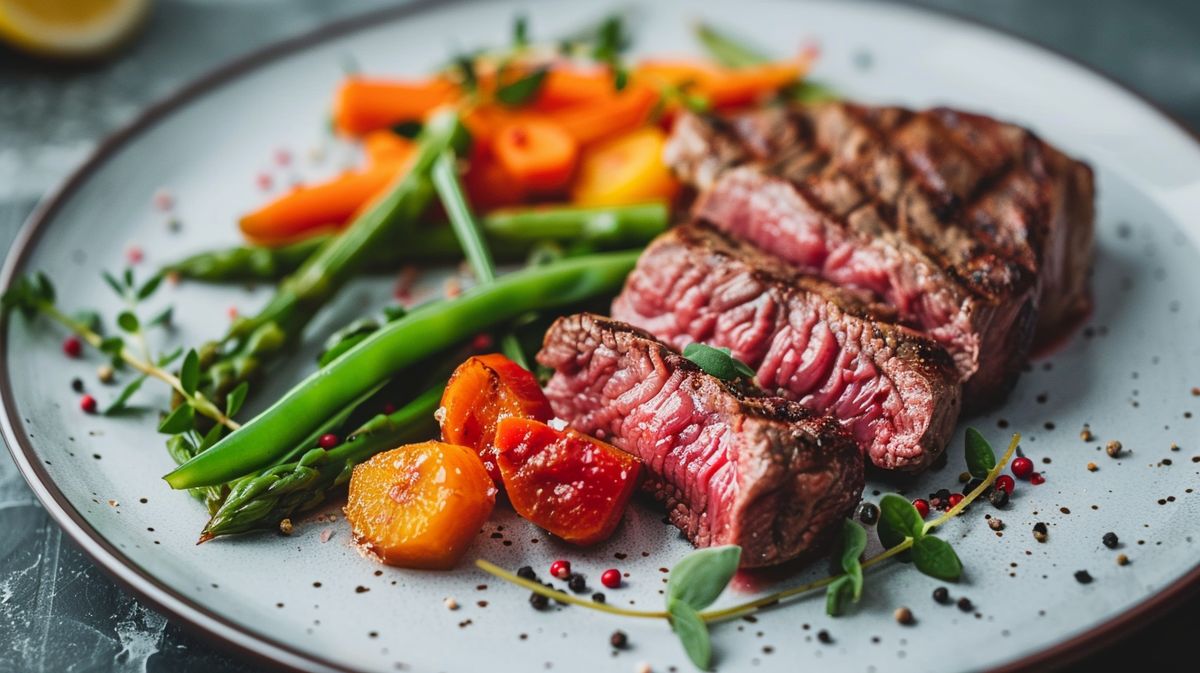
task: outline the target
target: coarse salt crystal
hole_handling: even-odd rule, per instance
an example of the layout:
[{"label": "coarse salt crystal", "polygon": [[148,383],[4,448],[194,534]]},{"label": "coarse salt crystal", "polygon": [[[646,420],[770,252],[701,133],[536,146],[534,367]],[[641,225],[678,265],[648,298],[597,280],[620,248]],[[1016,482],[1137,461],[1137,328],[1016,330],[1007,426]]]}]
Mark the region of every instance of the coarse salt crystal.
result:
[{"label": "coarse salt crystal", "polygon": [[329,541],[333,534],[333,529],[327,528],[321,532],[320,537],[320,542],[325,543]]}]

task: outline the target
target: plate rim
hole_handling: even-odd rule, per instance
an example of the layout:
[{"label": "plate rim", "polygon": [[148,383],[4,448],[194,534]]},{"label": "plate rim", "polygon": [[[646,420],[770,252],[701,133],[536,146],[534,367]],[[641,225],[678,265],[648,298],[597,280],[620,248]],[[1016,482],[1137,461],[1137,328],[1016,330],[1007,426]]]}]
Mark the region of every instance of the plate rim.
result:
[{"label": "plate rim", "polygon": [[[52,519],[91,560],[123,589],[197,636],[261,665],[294,670],[353,673],[357,669],[303,651],[238,624],[178,592],[141,567],[93,528],[61,491],[40,462],[15,409],[12,382],[7,366],[9,324],[7,317],[0,317],[0,433],[21,475]],[[271,43],[215,67],[142,110],[132,120],[102,138],[86,159],[41,198],[19,229],[0,271],[0,288],[7,290],[40,236],[55,215],[87,179],[130,140],[210,90],[282,58],[327,41],[371,27],[378,22],[393,22],[434,9],[486,0],[413,0],[401,4],[371,10]],[[1082,658],[1100,644],[1110,645],[1143,630],[1148,616],[1166,611],[1200,592],[1200,562],[1187,573],[1130,608],[1081,633],[990,670],[994,673],[1056,669]],[[1163,106],[1118,79],[1057,48],[950,9],[867,0],[861,5],[948,19],[999,35],[1074,65],[1108,83],[1127,96],[1142,103],[1188,137],[1195,151],[1200,152],[1200,134]]]}]

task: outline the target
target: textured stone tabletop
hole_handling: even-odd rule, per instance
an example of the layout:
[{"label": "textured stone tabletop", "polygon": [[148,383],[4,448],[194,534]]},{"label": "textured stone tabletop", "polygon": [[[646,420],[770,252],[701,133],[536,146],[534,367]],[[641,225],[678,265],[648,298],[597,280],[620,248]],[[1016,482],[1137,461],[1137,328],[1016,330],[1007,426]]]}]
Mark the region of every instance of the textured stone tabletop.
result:
[{"label": "textured stone tabletop", "polygon": [[[223,62],[282,38],[298,34],[327,22],[393,3],[375,0],[159,0],[141,38],[110,62],[82,67],[43,64],[0,48],[0,249],[6,250],[38,199],[87,156],[100,138],[131,120],[141,109]],[[257,669],[196,638],[143,605],[113,583],[68,540],[40,508],[6,452],[0,451],[0,673],[78,671],[120,672],[153,671],[220,673]],[[920,0],[917,4],[948,9],[1045,43],[1111,75],[1158,103],[1191,127],[1200,130],[1200,4],[1194,0],[1129,1],[1125,0]],[[1131,637],[1077,664],[1072,670],[1196,670],[1183,661],[1196,655],[1185,631],[1200,608],[1196,598]]]}]

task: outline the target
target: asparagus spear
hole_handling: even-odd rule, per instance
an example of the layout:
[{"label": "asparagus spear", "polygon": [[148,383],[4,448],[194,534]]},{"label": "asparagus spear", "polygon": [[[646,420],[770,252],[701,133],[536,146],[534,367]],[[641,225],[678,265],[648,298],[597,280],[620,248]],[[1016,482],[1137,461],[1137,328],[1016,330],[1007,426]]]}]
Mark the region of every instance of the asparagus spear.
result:
[{"label": "asparagus spear", "polygon": [[447,112],[437,116],[425,126],[410,170],[386,194],[342,232],[324,243],[297,270],[282,281],[275,295],[257,315],[237,320],[222,340],[206,344],[200,351],[203,369],[202,386],[209,399],[218,399],[241,382],[252,378],[264,364],[294,341],[317,311],[351,277],[362,267],[371,250],[381,246],[399,229],[406,230],[421,218],[433,196],[429,177],[431,166],[444,149],[464,146],[469,138],[455,113]]},{"label": "asparagus spear", "polygon": [[276,528],[283,519],[312,508],[323,502],[328,492],[346,483],[354,466],[381,451],[434,435],[437,426],[433,415],[440,402],[443,385],[435,386],[390,415],[379,414],[350,434],[345,442],[331,450],[313,448],[294,461],[272,467],[260,473],[248,476],[231,483],[229,494],[203,530],[199,541],[204,542],[219,536]]},{"label": "asparagus spear", "polygon": [[[667,227],[669,209],[663,201],[606,207],[545,207],[496,211],[480,219],[479,224],[497,262],[520,262],[540,243],[546,241],[587,246],[599,249],[621,249],[643,245]],[[199,253],[168,266],[163,271],[177,273],[183,278],[212,282],[274,281],[294,271],[318,249],[331,239],[332,235],[318,235],[286,246],[278,247],[242,246]],[[400,243],[376,246],[367,252],[367,266],[377,269],[393,269],[404,263],[427,264],[455,262],[463,258],[462,250],[452,228],[437,225],[406,232],[405,240]]]},{"label": "asparagus spear", "polygon": [[366,390],[451,343],[459,342],[488,328],[531,311],[576,303],[591,297],[616,291],[637,260],[637,250],[573,258],[508,274],[493,283],[470,290],[455,300],[428,303],[386,326],[293,388],[290,392],[250,422],[165,476],[171,486],[178,489],[223,483],[269,464],[294,446],[326,418]]}]

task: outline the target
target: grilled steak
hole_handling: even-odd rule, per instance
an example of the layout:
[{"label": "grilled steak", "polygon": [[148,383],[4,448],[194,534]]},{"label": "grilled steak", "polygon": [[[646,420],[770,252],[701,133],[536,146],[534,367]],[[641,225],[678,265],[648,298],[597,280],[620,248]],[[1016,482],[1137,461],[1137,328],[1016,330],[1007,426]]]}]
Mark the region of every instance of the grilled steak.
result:
[{"label": "grilled steak", "polygon": [[1090,168],[1061,154],[1025,130],[984,117],[940,109],[918,112],[835,103],[792,108],[770,108],[726,119],[683,116],[675,125],[666,157],[680,178],[702,192],[693,210],[695,216],[780,255],[804,270],[841,285],[870,291],[895,308],[903,321],[924,331],[950,351],[963,378],[967,403],[978,407],[998,400],[1012,386],[1036,332],[1048,337],[1089,310],[1087,273],[1092,243],[1092,181]]},{"label": "grilled steak", "polygon": [[737,544],[743,547],[743,566],[771,565],[792,559],[827,542],[859,500],[864,482],[862,453],[835,420],[814,414],[798,404],[766,395],[749,384],[730,384],[711,376],[645,332],[619,322],[587,313],[558,319],[547,333],[537,361],[556,370],[545,390],[556,413],[574,426],[638,456],[652,475],[645,487],[668,508],[670,520],[697,546]]},{"label": "grilled steak", "polygon": [[797,275],[782,261],[730,239],[705,225],[682,225],[662,235],[648,247],[612,308],[613,317],[645,329],[680,351],[692,341],[731,349],[733,355],[755,369],[757,384],[816,412],[830,414],[844,425],[875,465],[887,469],[917,470],[928,465],[946,446],[960,410],[960,387],[952,361],[940,346],[910,329],[887,322],[891,309],[871,304],[824,281]]}]

